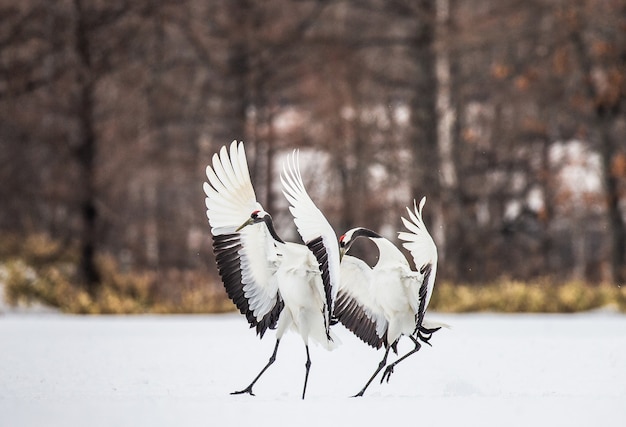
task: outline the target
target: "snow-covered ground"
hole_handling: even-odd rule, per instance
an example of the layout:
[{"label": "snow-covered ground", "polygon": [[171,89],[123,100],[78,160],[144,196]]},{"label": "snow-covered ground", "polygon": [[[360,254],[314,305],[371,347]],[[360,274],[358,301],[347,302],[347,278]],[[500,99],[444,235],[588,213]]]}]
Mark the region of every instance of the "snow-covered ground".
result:
[{"label": "snow-covered ground", "polygon": [[[433,347],[424,346],[420,352],[398,366],[389,384],[374,383],[363,398],[348,398],[359,390],[373,371],[383,354],[364,345],[340,326],[336,330],[344,344],[331,353],[312,345],[311,352],[312,364],[306,400],[300,400],[306,353],[299,337],[292,333],[285,336],[276,362],[255,386],[256,398],[248,395],[230,396],[229,392],[245,387],[267,361],[274,344],[273,330],[260,341],[239,315],[187,316],[81,317],[53,314],[6,314],[0,317],[0,426],[180,426],[191,425],[214,426],[370,426],[458,426],[626,426],[626,316],[608,311],[573,315],[499,315],[493,314],[431,315],[431,319],[451,324],[453,329],[440,331],[432,338]],[[409,350],[408,342],[400,350]]]}]

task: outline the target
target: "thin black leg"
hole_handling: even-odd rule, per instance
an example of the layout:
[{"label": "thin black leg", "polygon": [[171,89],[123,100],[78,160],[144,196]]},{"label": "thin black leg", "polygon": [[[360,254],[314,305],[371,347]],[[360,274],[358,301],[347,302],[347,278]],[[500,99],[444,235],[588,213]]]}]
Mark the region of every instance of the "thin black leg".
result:
[{"label": "thin black leg", "polygon": [[386,378],[387,383],[388,382],[392,373],[394,372],[394,367],[399,363],[411,355],[417,352],[421,348],[421,344],[419,343],[417,339],[412,336],[408,337],[413,341],[415,345],[414,349],[413,349],[403,356],[388,366],[387,367],[384,372],[381,379],[381,385]]},{"label": "thin black leg", "polygon": [[356,395],[352,396],[353,397],[358,397],[363,396],[364,393],[368,386],[369,386],[376,376],[382,369],[386,364],[387,358],[389,353],[390,347],[387,347],[383,358],[379,364],[375,372],[374,373],[365,385]]},{"label": "thin black leg", "polygon": [[252,388],[257,381],[268,368],[273,364],[276,359],[276,356],[279,345],[280,340],[277,339],[272,355],[271,355],[267,364],[255,378],[248,387],[242,390],[233,392],[232,391],[231,395],[242,394],[247,393],[253,396]]},{"label": "thin black leg", "polygon": [[305,345],[306,350],[307,360],[305,364],[305,368],[306,368],[304,384],[302,395],[302,399],[304,399],[307,386],[308,379],[311,363],[308,345]]}]

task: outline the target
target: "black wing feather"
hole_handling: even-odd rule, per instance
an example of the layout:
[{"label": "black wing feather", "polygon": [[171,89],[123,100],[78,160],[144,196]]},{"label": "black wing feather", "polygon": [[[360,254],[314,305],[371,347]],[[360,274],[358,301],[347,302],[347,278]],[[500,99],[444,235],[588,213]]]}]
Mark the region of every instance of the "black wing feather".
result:
[{"label": "black wing feather", "polygon": [[[321,274],[323,286],[324,287],[326,310],[330,311],[333,307],[332,292],[332,287],[330,279],[330,275],[328,265],[328,254],[324,245],[322,237],[320,236],[310,241],[306,244],[309,249],[313,253],[317,260]],[[329,332],[330,325],[326,321],[326,317],[325,315],[326,331],[327,335],[330,339]]]},{"label": "black wing feather", "polygon": [[420,287],[419,292],[419,298],[420,300],[418,308],[418,312],[415,317],[416,323],[416,328],[414,333],[418,331],[421,327],[425,315],[426,307],[426,297],[428,288],[428,284],[430,276],[432,272],[432,264],[428,263],[428,264],[423,265],[419,272],[423,274],[423,281]]},{"label": "black wing feather", "polygon": [[386,332],[383,337],[379,337],[376,332],[376,323],[370,319],[365,312],[363,307],[346,293],[340,290],[337,299],[335,307],[334,315],[346,328],[352,332],[364,342],[374,348],[379,349],[386,343]]},{"label": "black wing feather", "polygon": [[270,312],[265,315],[259,322],[257,320],[249,306],[248,301],[245,296],[243,288],[242,276],[239,251],[242,247],[240,237],[240,235],[236,233],[213,236],[213,247],[218,270],[226,291],[229,297],[234,303],[239,310],[241,314],[245,315],[250,327],[255,327],[257,335],[262,338],[267,329],[275,329],[280,313],[284,307],[284,303],[278,294],[277,302]]}]

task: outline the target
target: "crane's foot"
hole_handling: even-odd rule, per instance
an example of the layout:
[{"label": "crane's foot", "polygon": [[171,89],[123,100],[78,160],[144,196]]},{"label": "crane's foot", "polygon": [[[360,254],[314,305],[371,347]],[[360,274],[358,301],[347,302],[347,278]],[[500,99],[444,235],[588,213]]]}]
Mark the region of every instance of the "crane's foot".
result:
[{"label": "crane's foot", "polygon": [[433,328],[431,329],[420,326],[417,333],[417,338],[418,338],[423,342],[431,346],[430,339],[432,338],[432,334],[442,328],[440,327]]},{"label": "crane's foot", "polygon": [[250,396],[255,396],[253,392],[252,393],[252,388],[256,383],[265,371],[273,364],[276,359],[276,356],[280,341],[280,339],[277,339],[273,352],[267,364],[266,365],[250,384],[249,386],[242,390],[229,393],[232,395],[244,394],[246,393],[252,395]]},{"label": "crane's foot", "polygon": [[388,358],[389,350],[392,348],[388,346],[389,347],[386,347],[384,356],[382,360],[380,361],[376,370],[370,378],[365,385],[356,395],[352,396],[353,397],[358,397],[363,396],[364,393],[368,387],[372,382],[374,379],[386,364],[387,358]]},{"label": "crane's foot", "polygon": [[395,364],[390,364],[390,365],[386,367],[385,371],[384,371],[380,382],[381,384],[386,381],[388,383],[390,379],[391,375],[394,371],[394,368]]},{"label": "crane's foot", "polygon": [[433,328],[427,328],[423,326],[420,326],[419,329],[420,332],[431,335],[435,332],[441,329],[441,326]]},{"label": "crane's foot", "polygon": [[432,345],[430,342],[431,337],[432,339],[432,335],[425,336],[421,335],[418,331],[418,338],[424,343],[432,347]]},{"label": "crane's foot", "polygon": [[252,391],[252,386],[248,386],[248,387],[244,389],[239,391],[235,391],[230,393],[232,395],[247,394],[245,393],[252,395],[250,396],[255,396],[255,395]]}]

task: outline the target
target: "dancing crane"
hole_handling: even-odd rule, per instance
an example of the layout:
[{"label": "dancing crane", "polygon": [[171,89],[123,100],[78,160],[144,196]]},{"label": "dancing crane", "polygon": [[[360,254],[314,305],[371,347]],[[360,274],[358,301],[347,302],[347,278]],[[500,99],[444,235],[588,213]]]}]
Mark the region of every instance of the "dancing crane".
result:
[{"label": "dancing crane", "polygon": [[[341,280],[334,314],[341,323],[367,344],[377,349],[385,347],[384,356],[374,373],[365,385],[355,396],[362,396],[366,389],[386,364],[390,348],[397,354],[397,344],[402,335],[408,336],[414,344],[414,348],[387,367],[380,381],[388,380],[397,364],[419,350],[421,346],[420,340],[428,344],[432,334],[442,326],[427,328],[424,321],[424,315],[433,291],[437,267],[437,248],[422,219],[422,210],[426,200],[424,196],[418,207],[414,201],[414,212],[407,208],[409,219],[401,218],[408,231],[399,233],[399,238],[404,241],[403,245],[412,255],[417,271],[413,271],[403,253],[391,242],[374,231],[361,227],[351,229],[340,237],[341,265]],[[372,268],[362,260],[354,256],[344,255],[357,238],[367,238],[376,244],[379,251],[379,259]]]},{"label": "dancing crane", "polygon": [[281,183],[298,231],[306,245],[284,242],[277,234],[271,217],[257,201],[250,177],[243,143],[232,142],[229,152],[225,145],[206,168],[207,181],[203,186],[206,197],[207,214],[213,235],[213,244],[218,270],[228,295],[261,338],[268,329],[276,329],[276,342],[269,361],[247,387],[231,394],[253,393],[253,386],[276,359],[280,341],[287,328],[298,332],[304,342],[306,353],[305,376],[301,398],[305,397],[310,367],[309,338],[330,350],[339,343],[330,329],[330,320],[337,294],[340,271],[340,258],[336,235],[331,226],[306,192],[299,169],[298,152],[294,151],[283,166]]}]

